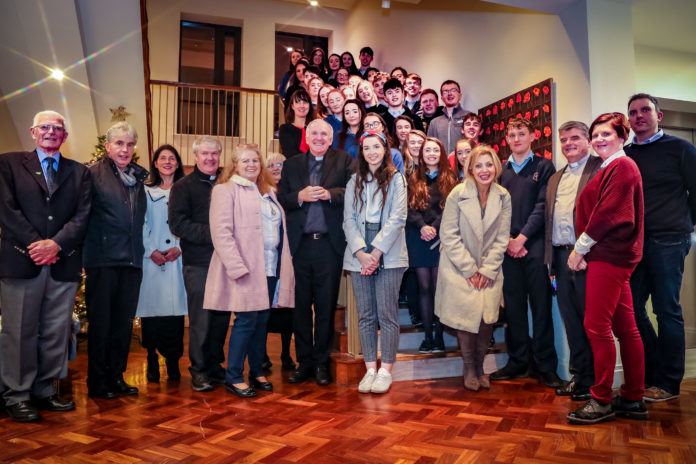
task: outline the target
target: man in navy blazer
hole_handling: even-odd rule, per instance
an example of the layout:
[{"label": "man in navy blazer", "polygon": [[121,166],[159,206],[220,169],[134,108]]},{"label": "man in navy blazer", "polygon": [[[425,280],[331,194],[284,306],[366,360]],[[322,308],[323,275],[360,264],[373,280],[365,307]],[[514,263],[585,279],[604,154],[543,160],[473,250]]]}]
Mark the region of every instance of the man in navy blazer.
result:
[{"label": "man in navy blazer", "polygon": [[331,380],[328,370],[333,337],[334,312],[337,302],[342,264],[342,259],[346,244],[343,228],[343,202],[346,185],[351,175],[352,158],[347,152],[330,148],[333,137],[332,127],[323,120],[314,120],[306,127],[306,140],[309,146],[308,152],[291,157],[284,163],[278,193],[278,199],[286,212],[288,241],[292,255],[296,281],[294,321],[295,345],[299,367],[289,377],[290,383],[302,383],[313,374],[318,385],[328,385]]},{"label": "man in navy blazer", "polygon": [[0,154],[0,305],[2,309],[2,329],[0,336],[1,373],[7,412],[13,420],[20,422],[34,422],[42,420],[38,410],[67,411],[75,409],[75,403],[58,396],[55,385],[67,361],[69,336],[76,291],[81,275],[83,242],[90,209],[91,179],[86,166],[62,156],[59,149],[68,136],[64,118],[54,111],[44,111],[36,114],[30,131],[37,147],[34,151]]}]

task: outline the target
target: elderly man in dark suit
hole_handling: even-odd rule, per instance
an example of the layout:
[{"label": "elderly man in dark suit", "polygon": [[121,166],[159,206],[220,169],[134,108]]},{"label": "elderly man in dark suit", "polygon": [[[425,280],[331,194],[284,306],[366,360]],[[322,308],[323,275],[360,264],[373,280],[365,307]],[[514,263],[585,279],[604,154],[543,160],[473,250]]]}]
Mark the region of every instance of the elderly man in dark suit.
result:
[{"label": "elderly man in dark suit", "polygon": [[[295,345],[299,366],[289,377],[290,383],[302,383],[313,374],[318,385],[328,385],[331,381],[328,368],[334,330],[333,326],[335,307],[337,302],[343,255],[346,244],[342,224],[345,187],[350,177],[352,159],[347,152],[330,148],[333,138],[332,126],[322,120],[314,120],[306,127],[306,140],[310,150],[287,160],[283,167],[279,188],[278,198],[287,213],[288,238],[292,255],[296,281],[296,291],[294,319]],[[314,308],[314,318],[312,318],[312,304]]]},{"label": "elderly man in dark suit", "polygon": [[592,352],[584,327],[586,270],[574,271],[568,267],[567,262],[576,240],[575,227],[575,202],[580,193],[601,167],[602,158],[590,155],[590,144],[588,128],[583,122],[569,121],[560,126],[559,131],[562,152],[569,163],[550,177],[547,188],[545,215],[545,262],[549,267],[551,276],[555,276],[557,288],[557,299],[560,313],[564,322],[570,353],[570,371],[572,378],[561,387],[556,389],[556,395],[569,396],[575,401],[585,401],[591,398],[590,388],[594,383],[594,368]]},{"label": "elderly man in dark suit", "polygon": [[81,250],[89,214],[92,183],[87,167],[63,156],[59,149],[68,136],[64,118],[54,111],[43,111],[36,115],[30,130],[36,145],[35,151],[0,154],[0,305],[2,309],[2,330],[0,334],[1,376],[5,387],[4,398],[9,416],[17,422],[35,422],[41,420],[39,409],[51,411],[67,411],[75,409],[75,403],[58,396],[55,385],[67,361],[71,319],[78,282],[81,278],[82,258]]}]

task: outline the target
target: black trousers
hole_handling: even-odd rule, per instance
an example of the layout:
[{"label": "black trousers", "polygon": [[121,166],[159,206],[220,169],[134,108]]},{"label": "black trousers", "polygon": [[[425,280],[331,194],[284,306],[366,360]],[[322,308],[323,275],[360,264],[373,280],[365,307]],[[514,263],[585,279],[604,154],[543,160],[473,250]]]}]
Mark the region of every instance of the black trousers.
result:
[{"label": "black trousers", "polygon": [[296,354],[299,367],[306,369],[321,366],[328,366],[333,343],[335,310],[337,302],[343,258],[336,253],[327,236],[316,240],[304,236],[293,258],[296,284],[295,295],[294,325]]},{"label": "black trousers", "polygon": [[128,266],[114,266],[112,267],[101,267],[87,268],[85,294],[88,322],[88,373],[87,384],[90,389],[102,389],[111,387],[114,381],[121,377],[126,368],[132,332],[133,321],[136,311],[142,277],[142,269]]},{"label": "black trousers", "polygon": [[419,298],[419,290],[417,276],[414,268],[408,268],[404,274],[402,286],[403,286],[406,294],[407,295],[409,315],[412,322],[417,322],[421,320],[421,314]]},{"label": "black trousers", "polygon": [[[503,287],[505,306],[507,352],[509,356],[508,366],[515,370],[523,370],[530,367],[530,361],[542,372],[556,372],[557,365],[551,309],[551,289],[547,268],[543,261],[542,255],[532,256],[528,255],[522,258],[513,258],[506,254],[503,263],[504,282]],[[533,330],[533,338],[529,338],[528,307],[531,307]],[[532,359],[530,360],[530,342]]]},{"label": "black trousers", "polygon": [[157,350],[164,357],[168,360],[177,360],[183,356],[183,341],[185,321],[185,316],[161,316],[157,317],[141,317],[142,344],[149,352]]},{"label": "black trousers", "polygon": [[584,328],[586,284],[586,271],[575,272],[569,269],[567,262],[571,250],[561,247],[553,247],[553,265],[555,272],[557,288],[557,300],[561,316],[563,320],[570,352],[570,364],[569,368],[571,375],[575,377],[578,383],[588,388],[594,384],[594,365],[591,347]]},{"label": "black trousers", "polygon": [[220,365],[225,362],[224,344],[230,322],[231,312],[227,311],[215,311],[203,309],[203,303],[208,267],[198,266],[183,266],[183,274],[187,297],[189,324],[189,357],[191,364],[189,371],[193,374],[198,374],[208,376],[216,371],[219,376],[224,376],[224,368]]}]

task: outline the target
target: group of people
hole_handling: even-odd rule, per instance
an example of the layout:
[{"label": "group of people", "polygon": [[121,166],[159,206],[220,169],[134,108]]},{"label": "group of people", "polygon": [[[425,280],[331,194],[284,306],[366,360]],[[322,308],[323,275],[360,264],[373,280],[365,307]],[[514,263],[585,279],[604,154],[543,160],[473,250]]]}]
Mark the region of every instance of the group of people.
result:
[{"label": "group of people", "polygon": [[[117,123],[106,132],[106,156],[88,168],[61,155],[60,148],[68,134],[64,118],[51,110],[36,114],[31,130],[37,149],[0,155],[0,306],[2,310],[0,369],[7,413],[17,422],[40,421],[40,410],[69,411],[76,404],[57,395],[54,380],[65,374],[70,317],[81,269],[85,268],[88,321],[88,396],[107,399],[139,392],[124,381],[134,316],[141,317],[148,381],[160,382],[160,353],[170,381],[180,380],[179,362],[183,352],[184,315],[188,314],[191,387],[201,393],[223,383],[227,391],[244,399],[274,388],[265,375],[267,331],[282,333],[282,362],[291,383],[329,384],[334,318],[342,270],[349,271],[356,299],[365,373],[357,389],[362,393],[386,393],[390,388],[400,332],[398,313],[401,288],[408,296],[410,314],[425,332],[420,352],[444,352],[443,327],[456,332],[463,363],[463,387],[475,391],[497,381],[530,376],[584,404],[567,415],[572,424],[591,424],[619,417],[647,419],[645,402],[677,398],[684,371],[685,346],[679,294],[684,263],[696,217],[696,147],[658,128],[662,116],[657,100],[648,94],[635,94],[628,103],[628,119],[621,113],[603,113],[589,126],[574,120],[559,127],[561,147],[568,164],[557,172],[552,162],[533,154],[534,126],[527,118],[511,118],[506,127],[506,141],[513,153],[503,165],[492,148],[479,142],[482,118],[459,107],[460,85],[448,80],[441,85],[442,114],[427,121],[417,114],[434,115],[438,96],[424,91],[415,102],[399,78],[415,80],[400,67],[381,86],[388,111],[370,112],[376,98],[345,98],[344,92],[330,88],[322,104],[322,86],[313,86],[314,77],[300,83],[298,78],[325,60],[316,52],[301,73],[301,56],[293,64],[287,124],[279,133],[283,154],[263,155],[256,145],[237,145],[224,169],[220,168],[221,144],[215,137],[201,136],[194,143],[195,167],[187,176],[176,148],[166,144],[154,151],[150,173],[132,161],[138,134],[127,122]],[[571,352],[569,382],[558,378],[551,309],[553,280]],[[507,364],[488,376],[482,362],[498,319],[506,321]],[[352,57],[334,70],[331,56],[321,73],[349,89]],[[616,356],[613,333],[620,341],[625,380],[619,396],[611,398]],[[650,296],[658,322],[657,333],[648,319],[645,304]],[[368,76],[372,50],[360,52],[361,72]],[[235,315],[226,357],[224,349],[232,311]],[[297,366],[288,351],[294,334]],[[356,84],[358,94],[370,92],[362,80]],[[636,136],[625,148],[631,128]]]}]

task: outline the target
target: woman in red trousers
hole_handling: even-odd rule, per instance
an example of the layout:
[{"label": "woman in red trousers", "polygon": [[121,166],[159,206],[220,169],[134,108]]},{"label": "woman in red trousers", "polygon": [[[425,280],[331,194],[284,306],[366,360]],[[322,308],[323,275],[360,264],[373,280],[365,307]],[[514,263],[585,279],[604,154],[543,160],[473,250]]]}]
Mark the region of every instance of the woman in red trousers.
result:
[{"label": "woman in red trousers", "polygon": [[[595,367],[595,383],[591,388],[592,398],[566,417],[571,424],[593,424],[614,419],[616,415],[636,419],[647,419],[648,415],[643,399],[644,387],[644,348],[635,323],[629,279],[642,255],[643,243],[643,197],[641,176],[635,163],[624,154],[623,147],[629,133],[629,124],[622,113],[604,113],[595,120],[590,128],[593,149],[603,160],[600,170],[578,197],[576,205],[576,232],[579,238],[568,260],[569,267],[575,271],[587,269],[585,329],[592,348]],[[612,399],[612,387],[616,362],[616,351],[613,334],[618,338],[624,371],[624,383],[619,396]]]}]

